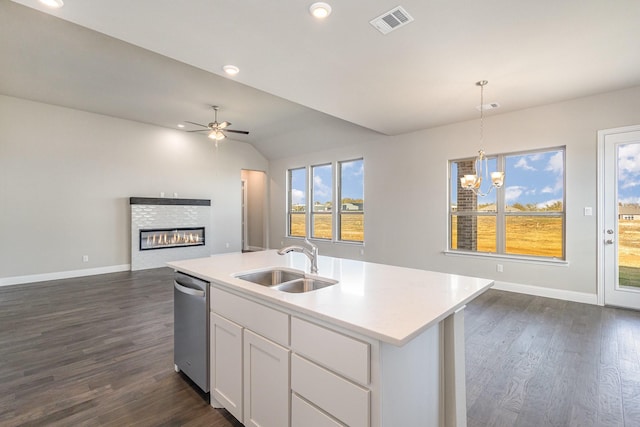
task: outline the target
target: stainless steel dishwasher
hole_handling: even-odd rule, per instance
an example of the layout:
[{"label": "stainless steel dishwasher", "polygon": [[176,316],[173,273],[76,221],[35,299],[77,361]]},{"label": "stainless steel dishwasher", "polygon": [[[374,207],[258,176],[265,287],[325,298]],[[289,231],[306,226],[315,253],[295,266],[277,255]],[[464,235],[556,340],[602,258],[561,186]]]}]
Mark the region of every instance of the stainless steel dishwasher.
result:
[{"label": "stainless steel dishwasher", "polygon": [[182,371],[186,375],[201,389],[207,394],[209,390],[209,282],[176,271],[174,285],[174,365],[176,372]]}]

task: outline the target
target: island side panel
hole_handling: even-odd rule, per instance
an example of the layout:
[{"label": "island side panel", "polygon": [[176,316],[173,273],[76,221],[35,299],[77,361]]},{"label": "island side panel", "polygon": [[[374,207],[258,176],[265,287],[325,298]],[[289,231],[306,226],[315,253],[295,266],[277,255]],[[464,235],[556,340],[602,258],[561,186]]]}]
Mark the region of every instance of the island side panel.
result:
[{"label": "island side panel", "polygon": [[380,353],[381,370],[380,393],[382,426],[436,426],[441,425],[443,403],[442,402],[443,394],[441,377],[442,337],[442,329],[440,324],[436,324],[424,331],[415,338],[403,346],[399,347],[381,342]]},{"label": "island side panel", "polygon": [[443,379],[444,393],[444,423],[445,427],[467,427],[466,400],[465,344],[464,335],[464,306],[443,320],[443,371],[444,375]]}]

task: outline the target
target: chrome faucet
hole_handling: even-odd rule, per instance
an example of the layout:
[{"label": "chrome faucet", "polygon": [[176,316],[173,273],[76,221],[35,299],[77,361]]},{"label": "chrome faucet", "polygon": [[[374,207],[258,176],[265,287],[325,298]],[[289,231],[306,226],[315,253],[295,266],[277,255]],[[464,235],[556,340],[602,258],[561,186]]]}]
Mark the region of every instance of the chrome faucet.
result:
[{"label": "chrome faucet", "polygon": [[311,267],[310,272],[313,274],[317,274],[318,270],[317,262],[318,252],[318,247],[306,238],[305,237],[305,242],[312,248],[310,250],[301,246],[294,245],[288,246],[278,250],[278,255],[283,255],[290,252],[299,252],[304,254],[308,257],[311,262]]}]

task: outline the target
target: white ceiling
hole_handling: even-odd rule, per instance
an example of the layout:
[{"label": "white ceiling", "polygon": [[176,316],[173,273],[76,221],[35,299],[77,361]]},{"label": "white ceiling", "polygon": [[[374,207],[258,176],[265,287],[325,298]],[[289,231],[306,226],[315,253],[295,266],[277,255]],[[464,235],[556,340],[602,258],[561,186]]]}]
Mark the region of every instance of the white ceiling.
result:
[{"label": "white ceiling", "polygon": [[[0,0],[0,53],[4,63],[0,69],[0,93],[48,102],[170,127],[184,120],[206,123],[212,120],[211,104],[221,104],[220,119],[233,122],[234,128],[252,131],[248,137],[232,137],[252,143],[270,159],[375,138],[379,133],[393,135],[475,118],[480,98],[476,80],[488,79],[484,100],[502,105],[494,114],[640,85],[640,2],[636,0],[541,0],[524,2],[509,0],[405,0],[401,4],[416,21],[383,36],[368,21],[398,5],[397,0],[330,1],[334,12],[324,21],[315,20],[307,11],[313,0],[193,0],[171,1],[143,0],[66,0],[63,9],[48,10],[36,0],[14,1],[62,19],[61,20]],[[242,70],[235,78],[225,77],[221,68],[232,63]]]}]

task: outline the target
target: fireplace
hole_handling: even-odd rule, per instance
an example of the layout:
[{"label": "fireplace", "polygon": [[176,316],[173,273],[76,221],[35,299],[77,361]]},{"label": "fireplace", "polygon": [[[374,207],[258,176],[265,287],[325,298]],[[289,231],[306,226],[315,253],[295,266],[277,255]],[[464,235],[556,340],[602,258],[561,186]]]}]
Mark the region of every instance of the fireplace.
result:
[{"label": "fireplace", "polygon": [[205,227],[190,227],[188,228],[173,228],[151,229],[140,229],[139,234],[139,248],[141,251],[161,249],[181,247],[197,246],[201,246],[205,245]]},{"label": "fireplace", "polygon": [[211,204],[210,199],[182,199],[174,198],[130,197],[131,225],[131,271],[144,269],[165,267],[167,262],[180,260],[206,257],[211,255],[213,242]]}]

